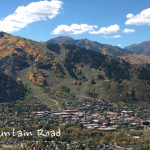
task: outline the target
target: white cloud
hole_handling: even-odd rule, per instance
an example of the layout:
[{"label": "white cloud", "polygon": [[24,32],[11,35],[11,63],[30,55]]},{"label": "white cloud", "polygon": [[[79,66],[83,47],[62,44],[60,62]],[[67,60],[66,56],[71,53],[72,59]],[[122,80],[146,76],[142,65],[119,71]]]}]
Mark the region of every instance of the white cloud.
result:
[{"label": "white cloud", "polygon": [[106,34],[119,33],[121,32],[120,26],[116,24],[112,25],[111,25],[107,27],[103,27],[101,28],[97,31],[90,31],[91,34]]},{"label": "white cloud", "polygon": [[116,44],[117,47],[121,47],[121,44]]},{"label": "white cloud", "polygon": [[122,36],[118,35],[114,35],[113,38],[120,38]]},{"label": "white cloud", "polygon": [[93,31],[95,27],[96,28],[98,27],[94,25],[80,24],[81,25],[77,24],[73,24],[69,26],[67,25],[60,25],[56,27],[58,28],[54,29],[55,30],[51,33],[54,34],[71,34],[69,35],[77,34],[81,34],[86,32]]},{"label": "white cloud", "polygon": [[121,38],[121,36],[120,35],[116,35],[112,36],[102,35],[103,38]]},{"label": "white cloud", "polygon": [[102,37],[108,39],[106,38],[111,38],[111,37],[106,35],[102,35]]},{"label": "white cloud", "polygon": [[128,29],[126,28],[121,32],[126,33],[132,33],[136,31],[133,29]]},{"label": "white cloud", "polygon": [[91,34],[106,34],[101,37],[108,38],[118,38],[122,37],[120,35],[108,36],[107,35],[108,34],[121,33],[128,33],[135,32],[135,30],[133,29],[129,29],[125,28],[123,31],[121,30],[119,25],[116,24],[108,26],[109,27],[101,27],[98,31],[94,31],[96,30],[94,29],[99,27],[96,25],[79,24],[73,24],[69,26],[67,25],[58,25],[52,32],[52,34],[71,34],[69,35],[77,34],[81,34],[87,32]]},{"label": "white cloud", "polygon": [[126,18],[127,16],[128,19],[125,24],[128,25],[150,25],[150,8],[146,9],[140,12],[140,13],[136,15],[130,14],[132,13],[128,14],[127,14]]},{"label": "white cloud", "polygon": [[130,13],[125,16],[128,18],[133,18],[134,16],[134,15]]},{"label": "white cloud", "polygon": [[62,7],[63,2],[58,0],[54,0],[50,1],[44,0],[46,1],[33,2],[29,4],[26,6],[19,6],[14,13],[8,16],[2,20],[0,22],[0,30],[6,32],[12,32],[20,30],[20,29],[25,27],[29,24],[34,22],[43,20],[47,20],[47,18],[51,19],[57,16],[60,12],[60,10]]}]

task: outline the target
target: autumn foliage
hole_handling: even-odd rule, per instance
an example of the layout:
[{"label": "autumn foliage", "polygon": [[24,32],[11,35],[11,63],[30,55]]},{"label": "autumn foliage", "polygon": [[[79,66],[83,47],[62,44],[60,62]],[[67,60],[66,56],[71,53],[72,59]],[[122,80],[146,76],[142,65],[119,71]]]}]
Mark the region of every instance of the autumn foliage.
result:
[{"label": "autumn foliage", "polygon": [[36,70],[36,71],[35,73],[33,69],[32,71],[29,72],[29,77],[30,81],[31,81],[35,84],[39,86],[43,86],[47,84],[47,83],[44,73],[41,71]]}]

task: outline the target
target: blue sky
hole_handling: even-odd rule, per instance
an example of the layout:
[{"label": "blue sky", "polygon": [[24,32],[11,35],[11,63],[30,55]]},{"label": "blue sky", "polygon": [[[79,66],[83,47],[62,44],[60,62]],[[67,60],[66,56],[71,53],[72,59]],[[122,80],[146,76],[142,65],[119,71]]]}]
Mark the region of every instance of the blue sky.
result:
[{"label": "blue sky", "polygon": [[46,41],[52,38],[59,36],[70,36],[76,39],[80,39],[85,38],[102,43],[113,45],[119,45],[123,47],[136,43],[136,44],[141,42],[150,40],[150,4],[149,0],[79,0],[81,1],[73,0],[49,0],[45,1],[35,0],[7,0],[1,1],[0,12],[0,31],[4,31],[12,34],[38,41]]}]

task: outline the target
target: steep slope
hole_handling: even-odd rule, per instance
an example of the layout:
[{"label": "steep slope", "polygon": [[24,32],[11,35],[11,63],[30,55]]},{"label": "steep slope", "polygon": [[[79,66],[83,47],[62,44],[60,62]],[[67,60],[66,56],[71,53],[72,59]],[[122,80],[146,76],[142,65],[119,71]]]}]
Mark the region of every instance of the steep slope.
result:
[{"label": "steep slope", "polygon": [[[52,70],[56,73],[58,71],[56,71],[59,66],[55,60],[54,59],[53,52],[48,49],[47,48],[45,43],[39,43],[28,39],[15,36],[5,33],[2,32],[1,34],[0,43],[0,69],[6,73],[7,74],[14,74],[18,71],[19,71],[28,67],[36,64],[39,68],[49,67],[54,69]],[[55,68],[53,67],[54,65],[55,67]]]},{"label": "steep slope", "polygon": [[128,46],[123,49],[126,49],[132,51],[133,53],[145,55],[150,56],[150,41],[147,41],[143,42],[139,44],[135,44]]},{"label": "steep slope", "polygon": [[30,66],[29,65],[30,60],[34,59],[39,52],[39,50],[35,47],[31,41],[26,39],[15,36],[9,35],[11,34],[3,33],[3,31],[0,35],[1,35],[0,42],[0,69],[6,73],[8,74],[15,73],[15,71],[23,69]]},{"label": "steep slope", "polygon": [[[13,36],[13,35],[2,32],[0,34],[0,71],[10,76],[7,80],[6,75],[5,75],[2,81],[2,86],[1,93],[2,93],[1,97],[1,101],[10,101],[14,99],[16,99],[20,97],[25,96],[25,93],[22,94],[23,90],[24,92],[26,91],[21,88],[21,82],[18,86],[17,81],[19,72],[29,67],[37,66],[38,68],[47,67],[52,68],[52,70],[55,74],[59,74],[59,69],[58,71],[59,64],[56,63],[58,62],[54,60],[54,55],[53,57],[52,51],[48,50],[45,43],[40,43],[24,38],[22,38],[18,36]],[[38,76],[37,83],[41,85],[44,80],[43,79],[42,81],[41,76]],[[29,77],[29,74],[26,75]],[[8,82],[11,84],[6,83]],[[9,86],[9,84],[10,85],[10,89]]]},{"label": "steep slope", "polygon": [[114,47],[110,45],[98,43],[98,42],[87,40],[89,39],[85,39],[75,40],[69,37],[65,37],[61,36],[60,37],[54,38],[46,42],[49,43],[55,43],[60,44],[65,43],[75,45],[79,47],[80,47],[92,50],[99,52],[103,53],[102,54],[114,56],[121,56],[131,53],[130,51],[122,49],[118,47]]}]

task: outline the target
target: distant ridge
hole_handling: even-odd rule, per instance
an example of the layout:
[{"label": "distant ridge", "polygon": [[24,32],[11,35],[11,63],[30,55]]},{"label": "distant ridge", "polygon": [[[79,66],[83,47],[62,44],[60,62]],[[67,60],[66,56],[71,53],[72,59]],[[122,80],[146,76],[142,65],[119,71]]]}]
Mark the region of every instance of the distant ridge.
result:
[{"label": "distant ridge", "polygon": [[63,43],[75,45],[79,47],[80,47],[92,50],[97,52],[101,52],[103,54],[113,56],[122,56],[133,53],[129,51],[118,47],[105,44],[102,44],[95,41],[91,41],[87,39],[82,39],[76,40],[70,37],[62,36],[61,36],[54,38],[49,40],[49,41],[46,42],[48,43],[52,43],[63,44]]},{"label": "distant ridge", "polygon": [[139,44],[133,44],[129,46],[125,47],[125,49],[129,50],[134,53],[139,54],[150,56],[150,41],[145,41]]}]

